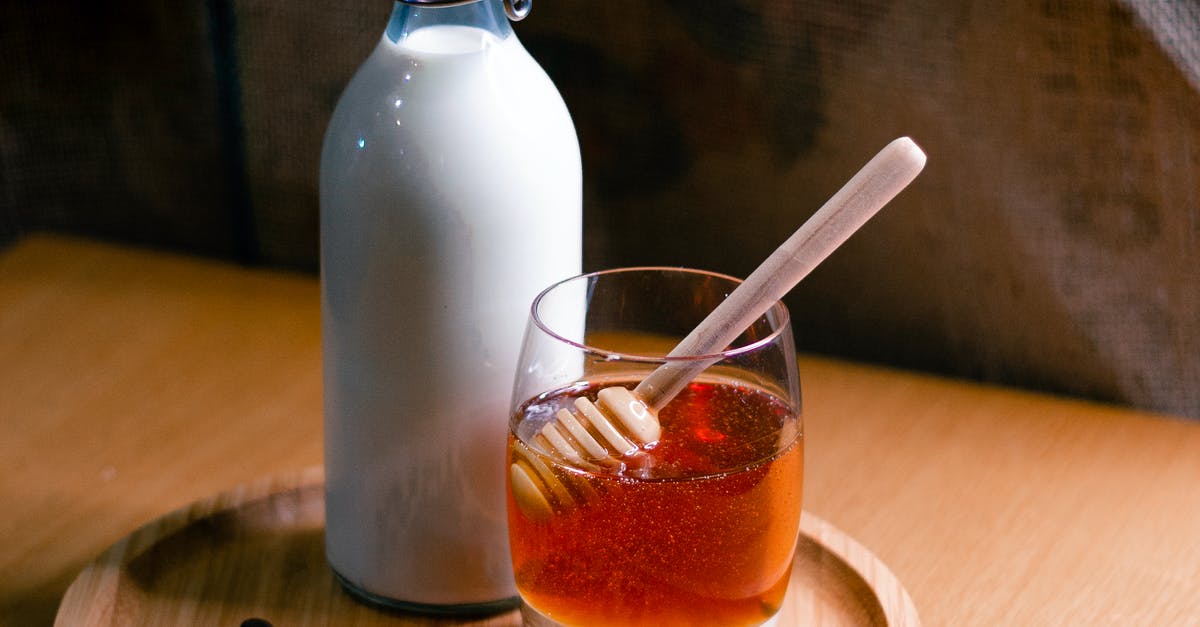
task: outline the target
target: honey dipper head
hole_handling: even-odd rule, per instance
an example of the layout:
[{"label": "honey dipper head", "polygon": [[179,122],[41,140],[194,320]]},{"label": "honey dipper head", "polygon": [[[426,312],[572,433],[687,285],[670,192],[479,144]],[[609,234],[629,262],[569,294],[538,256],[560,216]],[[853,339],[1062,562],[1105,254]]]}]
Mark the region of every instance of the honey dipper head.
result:
[{"label": "honey dipper head", "polygon": [[608,414],[617,418],[624,429],[640,446],[658,441],[661,436],[661,426],[655,412],[631,390],[616,385],[599,390],[597,402]]}]

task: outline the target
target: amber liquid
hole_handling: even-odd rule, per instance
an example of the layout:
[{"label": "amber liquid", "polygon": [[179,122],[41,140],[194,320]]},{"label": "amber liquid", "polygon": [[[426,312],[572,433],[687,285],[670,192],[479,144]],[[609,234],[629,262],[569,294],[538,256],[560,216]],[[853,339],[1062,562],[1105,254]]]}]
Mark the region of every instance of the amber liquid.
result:
[{"label": "amber liquid", "polygon": [[[551,494],[552,514],[524,511],[508,491],[508,513],[515,580],[524,601],[549,618],[566,625],[758,625],[777,613],[787,588],[800,518],[803,454],[798,419],[783,401],[761,390],[733,383],[693,383],[659,414],[664,436],[647,454],[604,468],[577,470],[510,434],[509,463],[527,463],[522,456],[533,456],[560,478],[572,497],[567,503]],[[556,409],[581,394],[594,399],[597,385],[559,391],[528,402],[517,416],[516,432],[528,437]]]}]

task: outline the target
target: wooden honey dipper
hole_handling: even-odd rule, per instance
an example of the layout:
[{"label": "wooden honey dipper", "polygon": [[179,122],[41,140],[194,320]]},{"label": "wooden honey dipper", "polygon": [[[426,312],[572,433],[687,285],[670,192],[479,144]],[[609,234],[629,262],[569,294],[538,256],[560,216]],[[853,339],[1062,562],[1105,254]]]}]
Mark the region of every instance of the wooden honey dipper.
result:
[{"label": "wooden honey dipper", "polygon": [[[711,355],[724,349],[864,224],[914,180],[923,168],[927,157],[911,138],[903,137],[892,141],[863,167],[807,221],[777,249],[669,353],[668,357]],[[546,452],[577,464],[589,465],[633,454],[661,437],[661,428],[657,414],[694,378],[716,361],[712,360],[667,360],[631,390],[617,385],[601,389],[595,403],[583,398],[574,399],[575,412],[563,407],[538,433],[534,442]],[[548,492],[562,505],[570,501],[570,492],[545,464],[525,454],[509,468],[514,497],[526,512],[552,513]]]}]

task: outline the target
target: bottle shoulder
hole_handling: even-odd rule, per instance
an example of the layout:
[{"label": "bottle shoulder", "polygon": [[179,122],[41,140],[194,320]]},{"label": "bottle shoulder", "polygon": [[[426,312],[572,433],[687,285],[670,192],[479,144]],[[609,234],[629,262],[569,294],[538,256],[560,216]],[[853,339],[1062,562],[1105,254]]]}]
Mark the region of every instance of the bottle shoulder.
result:
[{"label": "bottle shoulder", "polygon": [[[503,40],[477,28],[461,26],[438,26],[418,30],[397,44],[384,35],[372,52],[356,70],[342,94],[342,100],[348,95],[390,94],[398,89],[433,91],[471,83],[486,84],[495,89],[504,89],[508,81],[529,77],[548,78],[539,64],[525,49],[514,33]],[[474,35],[462,35],[462,30],[479,31]]]},{"label": "bottle shoulder", "polygon": [[401,47],[384,37],[341,94],[330,120],[325,140],[357,141],[360,136],[375,135],[377,141],[395,142],[468,140],[473,137],[485,140],[496,133],[520,133],[577,145],[573,124],[562,97],[550,79],[514,36],[490,42],[479,50],[448,53],[422,51]]}]

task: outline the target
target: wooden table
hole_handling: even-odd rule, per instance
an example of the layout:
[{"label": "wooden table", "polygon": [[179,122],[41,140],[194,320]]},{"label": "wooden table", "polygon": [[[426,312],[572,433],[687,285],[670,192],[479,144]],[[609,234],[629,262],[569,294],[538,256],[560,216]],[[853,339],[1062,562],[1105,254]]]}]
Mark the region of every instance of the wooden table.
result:
[{"label": "wooden table", "polygon": [[[67,585],[87,562],[137,527],[173,509],[245,482],[321,463],[321,398],[318,287],[313,277],[248,270],[215,262],[38,235],[0,252],[0,625],[50,624]],[[926,625],[1200,625],[1200,424],[1114,408],[808,356],[801,358],[808,440],[805,508],[855,537],[889,565],[911,594]]]}]

